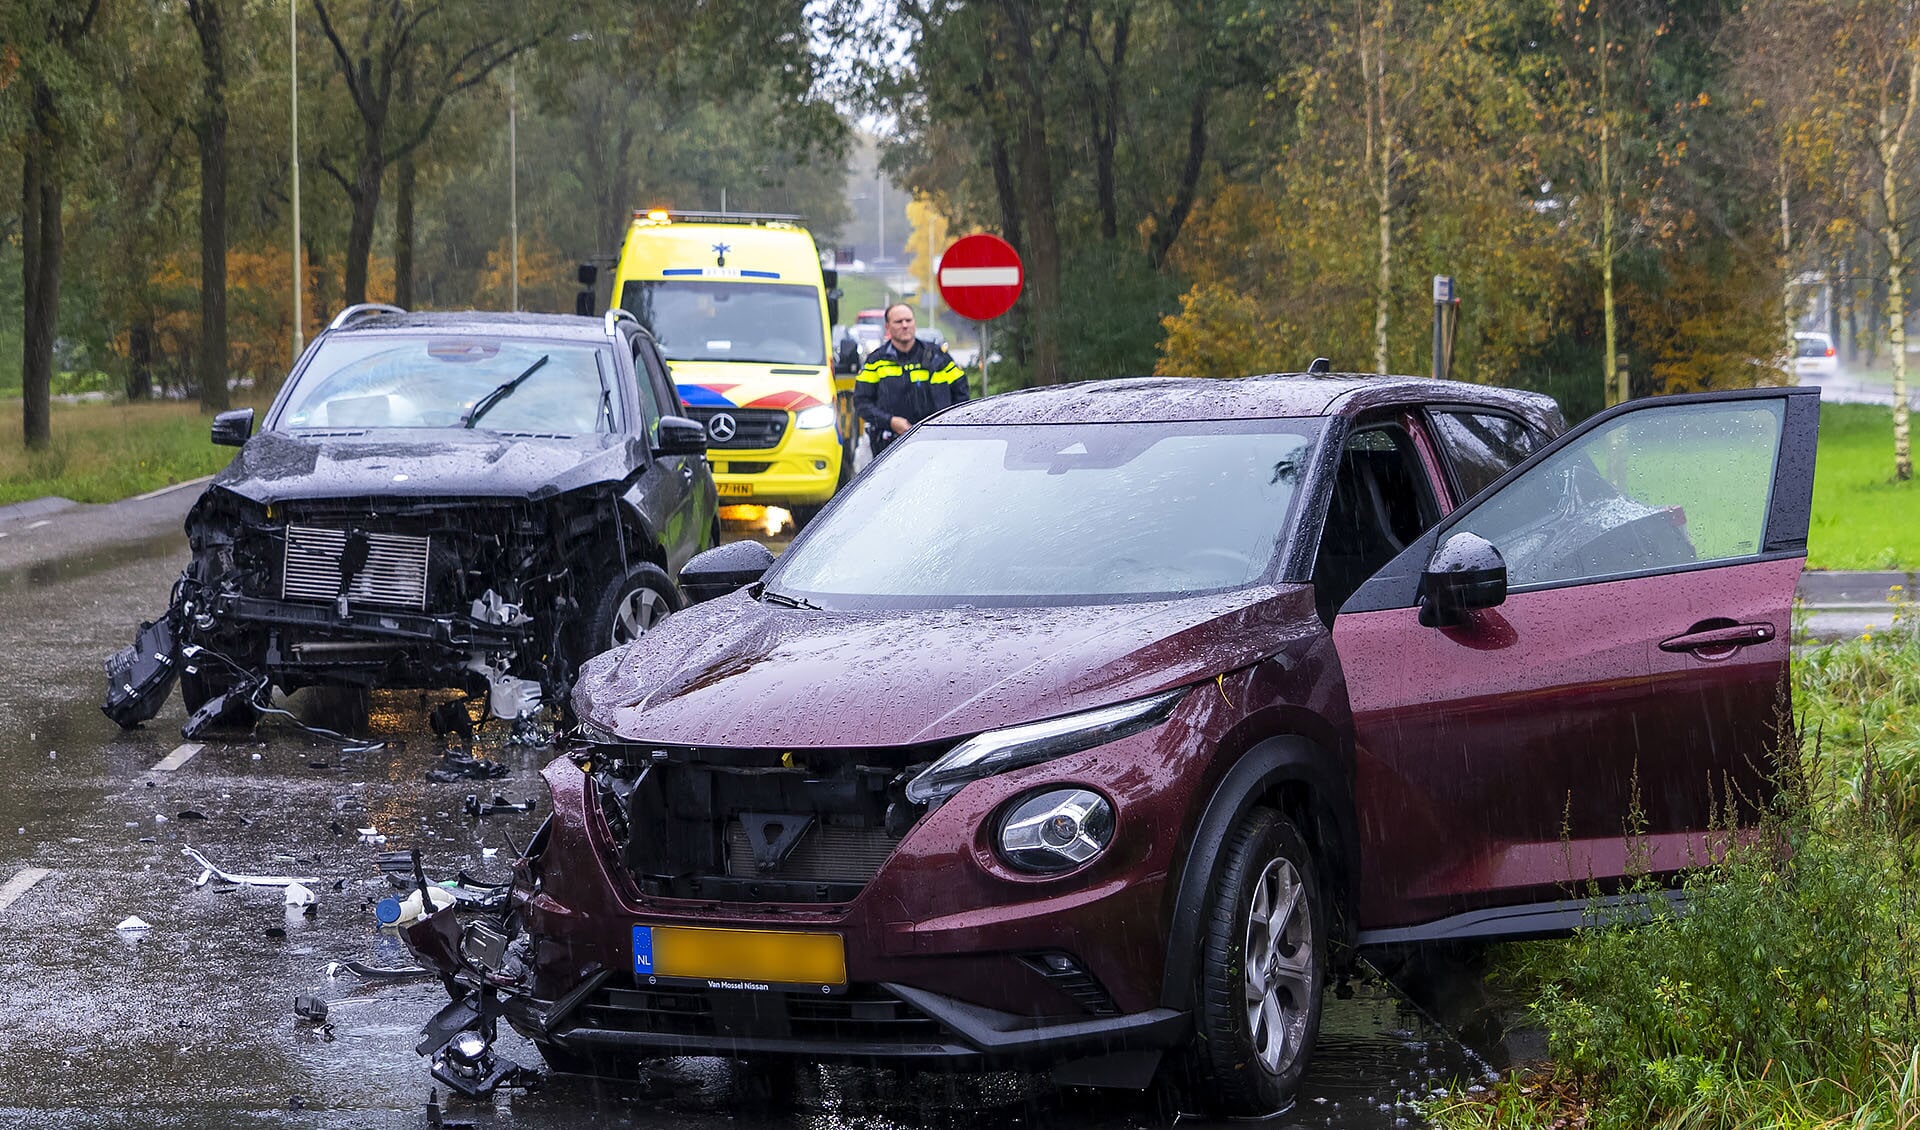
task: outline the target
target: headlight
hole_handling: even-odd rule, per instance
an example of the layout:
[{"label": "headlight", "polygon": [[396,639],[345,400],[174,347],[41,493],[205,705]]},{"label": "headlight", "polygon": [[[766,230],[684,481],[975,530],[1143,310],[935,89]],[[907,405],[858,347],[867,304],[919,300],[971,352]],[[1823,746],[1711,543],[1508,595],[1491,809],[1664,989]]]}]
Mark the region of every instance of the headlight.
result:
[{"label": "headlight", "polygon": [[1058,873],[1078,867],[1103,851],[1112,840],[1114,825],[1113,808],[1105,798],[1087,789],[1054,789],[1031,796],[1010,810],[1000,825],[999,843],[1001,854],[1009,864],[1021,870],[1040,873]]},{"label": "headlight", "polygon": [[1184,687],[1140,699],[1050,720],[985,733],[963,742],[910,781],[905,790],[909,801],[924,803],[943,801],[971,781],[1088,749],[1146,730],[1164,721],[1187,691]]},{"label": "headlight", "polygon": [[796,414],[796,427],[800,429],[815,430],[833,427],[836,421],[834,408],[830,405],[820,404],[803,409]]}]

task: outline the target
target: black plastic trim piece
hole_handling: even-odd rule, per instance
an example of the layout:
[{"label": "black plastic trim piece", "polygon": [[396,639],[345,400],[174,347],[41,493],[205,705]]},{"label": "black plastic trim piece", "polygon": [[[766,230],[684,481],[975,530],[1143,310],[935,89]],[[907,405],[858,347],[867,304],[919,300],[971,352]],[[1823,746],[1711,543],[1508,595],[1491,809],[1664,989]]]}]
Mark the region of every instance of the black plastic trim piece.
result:
[{"label": "black plastic trim piece", "polygon": [[[1285,735],[1258,743],[1228,770],[1186,842],[1191,845],[1176,888],[1160,1000],[1163,1007],[1187,1012],[1192,1007],[1203,907],[1231,830],[1260,797],[1276,785],[1298,782],[1312,789],[1323,839],[1332,839],[1336,858],[1327,862],[1338,871],[1321,877],[1331,907],[1343,890],[1352,890],[1359,879],[1358,835],[1354,826],[1355,800],[1350,767],[1337,764],[1332,754],[1303,736]],[[1311,838],[1311,830],[1302,828],[1302,834]]]},{"label": "black plastic trim piece", "polygon": [[1421,925],[1359,931],[1357,945],[1367,947],[1478,940],[1510,940],[1564,935],[1578,929],[1625,922],[1639,925],[1654,916],[1653,900],[1664,901],[1673,914],[1685,913],[1688,899],[1686,890],[1672,889],[1647,894],[1637,893],[1608,896],[1578,901],[1560,900],[1470,911]]}]

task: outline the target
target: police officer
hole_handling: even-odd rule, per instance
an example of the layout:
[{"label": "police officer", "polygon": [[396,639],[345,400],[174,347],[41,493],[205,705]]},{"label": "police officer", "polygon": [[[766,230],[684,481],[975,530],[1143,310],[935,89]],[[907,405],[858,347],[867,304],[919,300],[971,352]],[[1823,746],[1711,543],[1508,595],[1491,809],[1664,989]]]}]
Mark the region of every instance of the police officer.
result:
[{"label": "police officer", "polygon": [[917,338],[913,308],[900,302],[886,309],[887,340],[868,357],[857,378],[854,397],[856,411],[867,424],[873,453],[876,457],[900,434],[933,413],[970,398],[965,374],[944,350]]}]

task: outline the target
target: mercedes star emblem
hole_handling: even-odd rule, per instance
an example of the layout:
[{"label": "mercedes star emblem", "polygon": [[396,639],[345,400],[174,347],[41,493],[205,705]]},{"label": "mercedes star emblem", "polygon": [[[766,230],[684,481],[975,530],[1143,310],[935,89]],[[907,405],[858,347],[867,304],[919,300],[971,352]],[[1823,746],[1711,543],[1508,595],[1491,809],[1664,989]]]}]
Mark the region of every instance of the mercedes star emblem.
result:
[{"label": "mercedes star emblem", "polygon": [[707,429],[711,438],[717,442],[724,443],[733,439],[737,433],[738,427],[737,422],[734,417],[727,413],[721,412],[712,416],[707,425]]}]

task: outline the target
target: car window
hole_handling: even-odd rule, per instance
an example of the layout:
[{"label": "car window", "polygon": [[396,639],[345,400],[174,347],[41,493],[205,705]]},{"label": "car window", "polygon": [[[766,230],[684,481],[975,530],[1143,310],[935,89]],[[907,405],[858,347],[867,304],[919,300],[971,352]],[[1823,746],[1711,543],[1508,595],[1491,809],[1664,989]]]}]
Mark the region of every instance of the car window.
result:
[{"label": "car window", "polygon": [[1273,420],[922,427],[860,475],[768,574],[768,584],[779,591],[823,598],[868,597],[899,605],[938,607],[962,603],[1055,603],[1061,600],[1155,599],[1245,587],[1266,576],[1292,519],[1294,499],[1320,420]]},{"label": "car window", "polygon": [[329,335],[300,373],[275,426],[287,428],[423,428],[476,426],[488,430],[587,435],[610,427],[602,406],[611,359],[600,346],[483,336],[381,334],[375,335]]},{"label": "car window", "polygon": [[1366,428],[1352,433],[1343,447],[1312,576],[1322,618],[1330,622],[1333,612],[1367,579],[1438,521],[1438,506],[1409,434],[1396,424]]},{"label": "car window", "polygon": [[621,302],[652,333],[664,356],[673,360],[733,361],[817,365],[826,364],[818,289],[804,285],[674,279],[628,281]]},{"label": "car window", "polygon": [[661,406],[660,395],[655,378],[647,362],[645,341],[637,337],[631,341],[636,382],[639,391],[642,428],[650,444],[657,443],[659,419],[664,414]]},{"label": "car window", "polygon": [[1753,556],[1763,543],[1784,409],[1780,400],[1700,404],[1626,415],[1589,433],[1521,475],[1461,520],[1457,528],[1488,538],[1506,558],[1510,587],[1547,586]]},{"label": "car window", "polygon": [[1833,352],[1830,339],[1824,336],[1813,336],[1809,335],[1797,337],[1798,348],[1797,353],[1799,357],[1827,357]]},{"label": "car window", "polygon": [[1523,461],[1539,446],[1539,436],[1518,420],[1502,414],[1446,410],[1432,412],[1435,434],[1452,469],[1461,502],[1471,498]]}]

